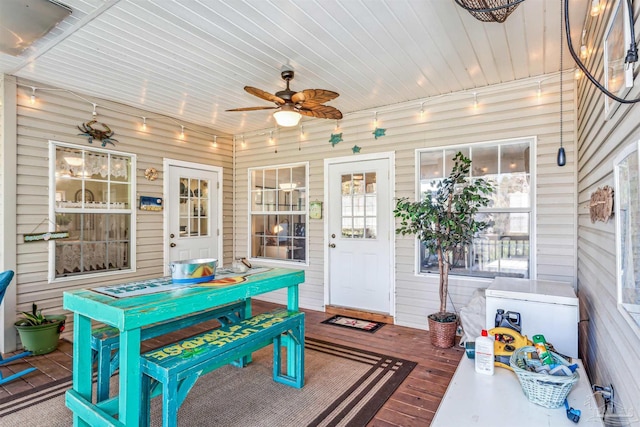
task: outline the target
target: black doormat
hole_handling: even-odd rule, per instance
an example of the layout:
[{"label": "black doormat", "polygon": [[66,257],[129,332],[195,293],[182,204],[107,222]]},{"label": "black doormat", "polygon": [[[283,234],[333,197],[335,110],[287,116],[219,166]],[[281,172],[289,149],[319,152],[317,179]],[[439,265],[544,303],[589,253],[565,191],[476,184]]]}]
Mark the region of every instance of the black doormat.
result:
[{"label": "black doormat", "polygon": [[321,322],[321,323],[353,329],[360,330],[365,332],[374,333],[384,325],[384,323],[378,322],[362,319],[338,315],[332,317]]}]

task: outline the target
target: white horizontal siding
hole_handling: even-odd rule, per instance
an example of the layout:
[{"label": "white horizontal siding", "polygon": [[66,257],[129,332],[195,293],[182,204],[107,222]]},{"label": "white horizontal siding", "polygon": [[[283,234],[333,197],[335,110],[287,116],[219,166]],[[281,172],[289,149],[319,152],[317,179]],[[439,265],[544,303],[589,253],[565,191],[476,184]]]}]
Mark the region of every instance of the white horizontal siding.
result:
[{"label": "white horizontal siding", "polygon": [[[592,382],[605,385],[613,384],[615,390],[616,412],[622,416],[633,414],[636,419],[630,419],[628,425],[637,425],[640,412],[640,373],[638,360],[640,360],[640,341],[617,309],[615,225],[613,217],[609,222],[591,222],[589,214],[590,195],[599,187],[608,186],[614,187],[613,160],[622,149],[640,138],[640,108],[636,105],[621,105],[612,120],[604,120],[604,95],[584,78],[578,85],[577,123],[578,155],[578,285],[581,308],[580,353],[589,371]],[[598,79],[602,82],[602,38],[611,8],[607,8],[606,14],[599,19],[590,21],[591,25],[588,29],[589,46],[596,46],[596,52],[588,58],[588,65]],[[639,82],[637,76],[633,88],[626,98],[631,99],[640,97]],[[633,15],[638,16],[640,5],[635,2]],[[636,33],[640,31],[639,24],[636,19]]]},{"label": "white horizontal siding", "polygon": [[[572,75],[564,76],[564,144],[567,154],[567,165],[562,168],[556,166],[556,155],[559,144],[559,75],[546,76],[542,83],[543,97],[536,98],[537,80],[527,80],[491,87],[478,95],[479,109],[473,110],[473,93],[457,93],[428,100],[423,106],[425,114],[421,118],[419,102],[409,102],[346,115],[339,123],[339,132],[343,132],[343,141],[333,147],[328,141],[336,125],[334,120],[303,119],[304,137],[299,128],[266,130],[244,135],[236,135],[236,238],[237,256],[246,256],[248,252],[247,168],[283,164],[299,161],[309,161],[308,200],[324,200],[324,159],[351,155],[357,161],[358,155],[351,152],[355,144],[361,147],[361,154],[395,151],[395,197],[415,197],[416,176],[415,169],[415,150],[420,148],[462,144],[533,136],[537,138],[536,163],[537,204],[535,209],[538,262],[536,266],[539,278],[576,283],[575,179],[575,157],[572,108],[574,93]],[[426,329],[426,315],[438,309],[437,275],[421,277],[414,275],[415,255],[415,238],[398,236],[396,240],[396,323]],[[310,247],[305,283],[300,290],[302,306],[322,309],[324,302],[324,221],[310,220],[308,235]],[[450,294],[456,309],[466,305],[475,289],[488,286],[489,280],[450,277]],[[376,139],[372,136],[374,115],[377,111],[378,127],[387,129],[386,136]],[[282,303],[286,301],[284,292],[268,297],[274,301]],[[563,248],[559,257],[546,256],[559,248]],[[268,144],[271,131],[275,142]]]},{"label": "white horizontal siding", "polygon": [[[95,279],[76,279],[53,284],[47,283],[49,244],[44,242],[23,243],[22,234],[46,230],[48,226],[49,140],[91,146],[76,127],[82,123],[91,120],[92,104],[66,91],[38,90],[35,106],[29,103],[30,89],[21,85],[42,86],[33,82],[18,79],[17,114],[17,242],[16,248],[17,311],[27,310],[34,301],[46,312],[62,312],[62,293],[67,290],[98,285]],[[98,99],[90,99],[99,105],[97,121],[106,123],[115,133],[113,137],[117,140],[115,150],[137,155],[137,186],[134,190],[136,199],[141,195],[163,197],[163,159],[167,158],[223,167],[222,185],[224,194],[232,195],[232,137],[210,129],[119,104]],[[106,276],[98,280],[99,284],[110,284],[163,275],[163,213],[138,211],[136,227],[136,272]],[[232,236],[233,207],[228,198],[223,198],[223,236]],[[144,180],[144,169],[154,166],[160,174],[156,181]],[[224,241],[223,261],[230,264],[232,252],[231,238]],[[184,142],[179,139],[180,123],[186,126]],[[147,118],[147,130],[143,132],[141,126],[143,116]],[[217,148],[213,147],[212,135],[217,135]],[[70,315],[67,323],[72,326]],[[96,140],[93,145],[101,146]],[[66,333],[73,331],[71,326]]]}]

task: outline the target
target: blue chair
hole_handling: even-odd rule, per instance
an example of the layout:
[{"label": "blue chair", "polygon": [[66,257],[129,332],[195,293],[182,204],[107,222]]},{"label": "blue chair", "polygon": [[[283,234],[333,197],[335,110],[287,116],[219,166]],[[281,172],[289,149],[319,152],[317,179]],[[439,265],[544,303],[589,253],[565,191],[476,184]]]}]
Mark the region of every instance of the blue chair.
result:
[{"label": "blue chair", "polygon": [[[2,303],[6,290],[9,286],[14,275],[14,272],[10,270],[0,273],[0,304]],[[7,383],[36,370],[37,369],[34,367],[29,368],[9,376],[5,378],[2,376],[2,372],[0,372],[0,385]],[[31,352],[27,351],[12,356],[3,360],[1,353],[0,356],[0,366],[4,365],[8,363],[24,357],[31,355]]]}]

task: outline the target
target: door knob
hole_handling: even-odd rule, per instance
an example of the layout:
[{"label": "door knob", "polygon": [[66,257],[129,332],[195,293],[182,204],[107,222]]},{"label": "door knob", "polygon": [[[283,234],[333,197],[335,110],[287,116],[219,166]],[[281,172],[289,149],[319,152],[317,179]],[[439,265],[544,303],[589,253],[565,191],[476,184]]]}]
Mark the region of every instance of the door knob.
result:
[{"label": "door knob", "polygon": [[335,248],[336,247],[335,243],[330,243],[332,244],[329,244],[330,249],[331,248]]},{"label": "door knob", "polygon": [[174,243],[170,243],[170,247],[172,248],[176,246],[176,244]]},{"label": "door knob", "polygon": [[174,238],[175,236],[172,232],[170,235],[170,238]]}]

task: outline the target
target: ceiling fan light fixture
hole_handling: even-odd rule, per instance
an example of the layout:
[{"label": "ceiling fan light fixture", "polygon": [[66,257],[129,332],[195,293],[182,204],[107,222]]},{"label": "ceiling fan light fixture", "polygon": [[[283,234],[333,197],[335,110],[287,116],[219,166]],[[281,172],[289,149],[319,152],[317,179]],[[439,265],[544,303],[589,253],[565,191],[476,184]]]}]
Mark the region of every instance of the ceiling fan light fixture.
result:
[{"label": "ceiling fan light fixture", "polygon": [[65,161],[69,166],[76,167],[83,165],[83,161],[82,157],[72,156],[65,156],[64,159]]},{"label": "ceiling fan light fixture", "polygon": [[284,191],[292,191],[297,188],[297,184],[292,182],[287,182],[289,183],[281,183],[279,184],[279,188]]},{"label": "ceiling fan light fixture", "polygon": [[295,110],[294,106],[290,104],[284,104],[279,110],[273,113],[273,117],[278,125],[284,127],[288,127],[297,126],[301,118],[301,114]]}]

